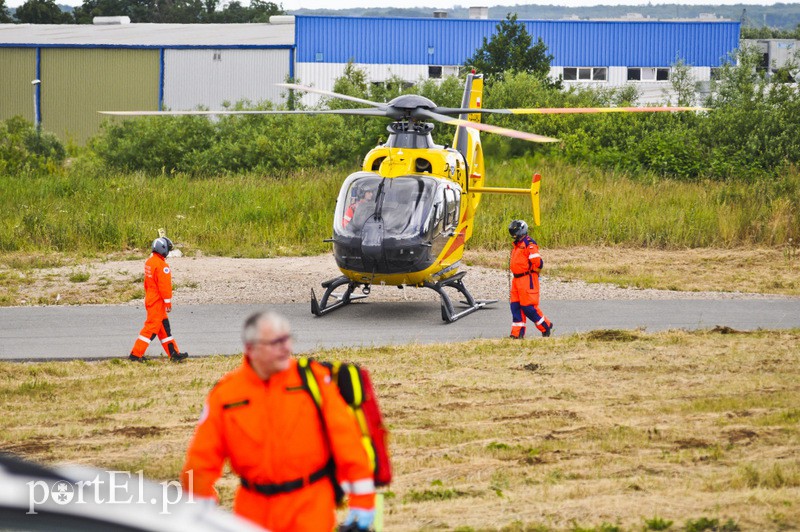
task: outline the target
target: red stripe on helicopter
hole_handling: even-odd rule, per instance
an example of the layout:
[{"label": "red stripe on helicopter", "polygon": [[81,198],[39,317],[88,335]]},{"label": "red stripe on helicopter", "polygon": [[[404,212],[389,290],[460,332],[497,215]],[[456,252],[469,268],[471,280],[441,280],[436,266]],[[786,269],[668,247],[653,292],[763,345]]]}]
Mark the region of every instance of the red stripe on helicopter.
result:
[{"label": "red stripe on helicopter", "polygon": [[445,260],[452,254],[460,248],[464,246],[465,240],[466,231],[466,227],[458,234],[453,243],[450,247],[442,257],[440,262]]}]

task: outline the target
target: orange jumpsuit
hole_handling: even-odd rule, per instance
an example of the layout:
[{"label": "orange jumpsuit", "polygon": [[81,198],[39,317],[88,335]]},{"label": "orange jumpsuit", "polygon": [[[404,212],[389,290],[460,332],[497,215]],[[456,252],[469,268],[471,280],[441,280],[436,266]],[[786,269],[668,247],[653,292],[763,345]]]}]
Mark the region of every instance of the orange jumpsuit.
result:
[{"label": "orange jumpsuit", "polygon": [[543,261],[540,255],[537,243],[527,235],[514,243],[510,263],[511,272],[513,276],[510,294],[510,304],[512,316],[512,323],[511,336],[517,338],[523,338],[526,330],[526,316],[532,320],[539,331],[544,334],[550,330],[552,324],[539,308],[540,293],[539,280],[539,273],[543,266]]},{"label": "orange jumpsuit", "polygon": [[364,201],[363,199],[357,201],[350,204],[346,210],[345,214],[343,218],[342,223],[343,228],[346,228],[348,224],[352,221],[353,217],[354,217],[355,211]]},{"label": "orange jumpsuit", "polygon": [[[370,465],[354,415],[341,397],[327,370],[316,362],[310,363],[322,395],[322,409],[329,435],[325,435],[317,408],[309,392],[303,388],[296,361],[292,359],[288,369],[273,375],[266,381],[260,379],[245,356],[242,366],[225,376],[210,392],[193,439],[190,444],[181,477],[183,487],[201,497],[216,497],[214,484],[220,476],[224,461],[228,458],[232,470],[243,480],[234,498],[234,512],[272,531],[332,531],[335,525],[335,506],[333,485],[329,476],[309,482],[309,476],[322,470],[333,456],[338,481],[348,495],[350,508],[373,509],[375,489]],[[295,490],[266,496],[251,487],[244,487],[248,485],[283,485],[294,482]]]},{"label": "orange jumpsuit", "polygon": [[151,341],[158,336],[165,351],[170,357],[179,351],[177,344],[171,334],[170,324],[166,312],[171,309],[172,288],[171,269],[162,256],[154,252],[145,263],[144,272],[145,306],[147,313],[146,320],[132,349],[131,354],[141,358],[145,353]]}]

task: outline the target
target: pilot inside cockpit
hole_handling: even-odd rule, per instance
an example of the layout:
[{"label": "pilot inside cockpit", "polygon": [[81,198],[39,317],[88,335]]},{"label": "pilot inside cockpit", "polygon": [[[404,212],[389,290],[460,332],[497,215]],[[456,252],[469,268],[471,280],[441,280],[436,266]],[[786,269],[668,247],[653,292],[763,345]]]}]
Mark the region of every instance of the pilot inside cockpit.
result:
[{"label": "pilot inside cockpit", "polygon": [[354,187],[351,196],[351,201],[346,210],[342,222],[342,227],[345,228],[353,221],[353,226],[350,230],[357,230],[362,226],[368,216],[374,211],[375,195],[374,187],[370,186],[365,186],[361,187]]}]

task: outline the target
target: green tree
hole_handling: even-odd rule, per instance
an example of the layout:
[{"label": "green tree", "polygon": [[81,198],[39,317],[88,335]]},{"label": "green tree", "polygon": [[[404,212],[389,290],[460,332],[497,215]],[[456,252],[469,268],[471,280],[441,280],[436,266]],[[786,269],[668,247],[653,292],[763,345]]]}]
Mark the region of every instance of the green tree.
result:
[{"label": "green tree", "polygon": [[224,20],[215,20],[219,12],[216,12],[217,0],[84,0],[83,4],[75,10],[75,18],[78,23],[85,24],[91,24],[94,17],[99,16],[129,16],[132,23],[189,23],[212,22],[229,22]]},{"label": "green tree", "polygon": [[130,16],[131,22],[138,23],[152,22],[152,13],[155,8],[155,2],[148,0],[84,0],[83,4],[74,10],[74,16],[77,23],[82,24],[92,24],[94,17],[101,16]]},{"label": "green tree", "polygon": [[237,0],[226,3],[221,11],[214,10],[210,10],[212,2],[216,8],[216,2],[213,0],[206,0],[206,10],[205,21],[217,23],[267,23],[272,15],[286,14],[278,4],[261,0],[251,0],[249,6],[244,6]]},{"label": "green tree", "polygon": [[540,36],[533,45],[533,38],[526,29],[524,24],[517,21],[517,14],[508,14],[506,18],[497,25],[496,32],[490,40],[484,37],[482,46],[476,50],[473,56],[466,61],[464,65],[468,68],[474,68],[480,73],[486,74],[490,81],[501,78],[505,72],[510,71],[531,73],[537,77],[546,80],[550,71],[550,66],[553,56],[547,53],[547,47]]},{"label": "green tree", "polygon": [[66,24],[74,22],[72,15],[61,10],[56,4],[54,0],[28,0],[16,10],[15,17],[19,22],[34,24]]},{"label": "green tree", "polygon": [[[677,100],[676,104],[679,106],[691,106],[695,104],[696,82],[692,74],[691,67],[685,63],[682,59],[678,59],[672,66],[670,80],[671,86],[676,96]],[[672,102],[669,101],[666,103],[671,106]]]},{"label": "green tree", "polygon": [[5,4],[5,0],[0,0],[0,23],[12,23],[13,19],[9,13],[6,5]]}]

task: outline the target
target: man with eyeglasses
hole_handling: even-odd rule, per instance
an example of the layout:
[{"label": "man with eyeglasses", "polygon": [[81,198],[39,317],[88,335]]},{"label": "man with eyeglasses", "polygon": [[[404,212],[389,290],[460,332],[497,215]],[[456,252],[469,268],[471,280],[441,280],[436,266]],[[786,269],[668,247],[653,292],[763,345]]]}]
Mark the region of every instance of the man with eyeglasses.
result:
[{"label": "man with eyeglasses", "polygon": [[333,482],[338,482],[347,495],[350,511],[344,524],[367,530],[374,519],[375,488],[370,463],[361,441],[361,435],[352,413],[340,395],[327,370],[315,361],[311,363],[322,399],[322,421],[311,396],[303,385],[297,362],[292,356],[292,340],[288,320],[272,312],[255,313],[246,320],[243,331],[244,355],[242,366],[222,378],[207,397],[181,476],[183,488],[193,492],[196,499],[218,500],[214,484],[219,479],[226,459],[241,481],[234,500],[234,512],[272,531],[332,531],[335,525],[335,495]]}]

